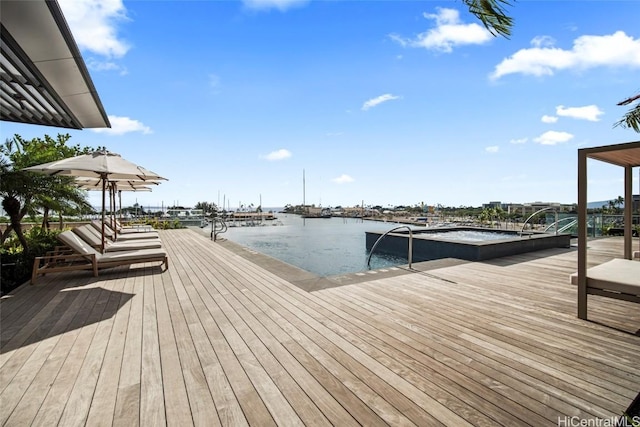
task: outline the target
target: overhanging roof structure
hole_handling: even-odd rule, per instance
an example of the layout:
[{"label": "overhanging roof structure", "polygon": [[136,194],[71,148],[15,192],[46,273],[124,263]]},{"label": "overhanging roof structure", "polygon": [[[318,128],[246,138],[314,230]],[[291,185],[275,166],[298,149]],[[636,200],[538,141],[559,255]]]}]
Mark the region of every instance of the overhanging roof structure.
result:
[{"label": "overhanging roof structure", "polygon": [[81,55],[60,8],[56,0],[7,1],[1,0],[0,5],[1,43],[0,74],[0,120],[75,129],[111,127],[109,121]]},{"label": "overhanging roof structure", "polygon": [[640,166],[640,141],[628,143],[616,144],[605,146],[580,149],[586,157],[623,167],[635,167]]}]

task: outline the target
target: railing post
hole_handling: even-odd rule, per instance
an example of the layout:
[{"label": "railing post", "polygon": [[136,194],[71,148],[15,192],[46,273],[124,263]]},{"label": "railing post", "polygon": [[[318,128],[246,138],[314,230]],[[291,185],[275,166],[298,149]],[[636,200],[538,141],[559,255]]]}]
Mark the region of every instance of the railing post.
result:
[{"label": "railing post", "polygon": [[409,233],[408,252],[408,265],[409,269],[412,269],[412,264],[413,244],[413,234],[411,229],[409,227]]},{"label": "railing post", "polygon": [[409,231],[408,254],[408,259],[409,269],[411,269],[412,260],[413,244],[412,240],[413,236],[412,229],[406,225],[402,225],[404,226],[399,226],[387,231],[380,236],[376,241],[372,247],[369,253],[367,260],[367,265],[370,269],[370,261],[374,251],[377,246],[382,240],[386,236],[390,233],[399,229],[403,228],[407,228]]}]

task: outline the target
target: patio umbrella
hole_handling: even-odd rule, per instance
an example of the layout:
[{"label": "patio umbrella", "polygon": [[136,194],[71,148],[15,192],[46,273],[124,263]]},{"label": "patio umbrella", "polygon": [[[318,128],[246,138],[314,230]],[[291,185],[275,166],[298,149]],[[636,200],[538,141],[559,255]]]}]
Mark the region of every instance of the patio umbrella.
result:
[{"label": "patio umbrella", "polygon": [[122,158],[119,154],[101,150],[89,154],[73,157],[25,168],[23,170],[52,175],[74,176],[98,179],[102,187],[102,252],[104,252],[105,234],[105,200],[108,181],[113,180],[127,180],[149,182],[155,182],[166,179],[151,171]]},{"label": "patio umbrella", "polygon": [[[159,181],[144,181],[122,180],[117,180],[115,181],[109,181],[107,185],[110,195],[110,201],[111,211],[113,212],[115,208],[115,193],[118,192],[119,199],[120,213],[122,210],[121,195],[122,191],[147,192],[151,192],[153,188],[148,185],[159,185]],[[91,191],[102,190],[101,180],[93,178],[88,178],[78,177],[75,182],[79,189]],[[112,228],[116,230],[114,217],[112,213]],[[120,219],[122,220],[122,215]]]}]

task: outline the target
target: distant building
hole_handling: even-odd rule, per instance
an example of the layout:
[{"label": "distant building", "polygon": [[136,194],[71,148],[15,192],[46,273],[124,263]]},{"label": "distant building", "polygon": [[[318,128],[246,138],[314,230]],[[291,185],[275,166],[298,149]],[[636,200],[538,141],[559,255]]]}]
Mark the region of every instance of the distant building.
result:
[{"label": "distant building", "polygon": [[502,204],[502,202],[498,201],[489,201],[491,202],[482,205],[483,209],[500,208],[504,210],[506,210],[505,207],[507,205]]},{"label": "distant building", "polygon": [[567,212],[576,209],[576,204],[563,204],[556,202],[544,202],[538,201],[526,203],[503,203],[499,201],[491,201],[481,206],[485,209],[490,208],[500,208],[510,214],[519,214],[524,217],[528,216],[539,210],[548,209],[550,210],[555,209],[559,212]]}]

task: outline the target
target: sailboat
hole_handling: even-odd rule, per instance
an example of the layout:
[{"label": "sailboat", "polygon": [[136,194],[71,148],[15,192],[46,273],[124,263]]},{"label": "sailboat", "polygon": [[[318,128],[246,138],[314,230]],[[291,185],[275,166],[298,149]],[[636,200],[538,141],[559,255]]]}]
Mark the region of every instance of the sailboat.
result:
[{"label": "sailboat", "polygon": [[305,201],[306,193],[306,188],[305,171],[303,168],[303,210],[301,214],[302,218],[331,218],[332,216],[330,208],[314,207],[310,207],[306,205],[306,199]]}]

